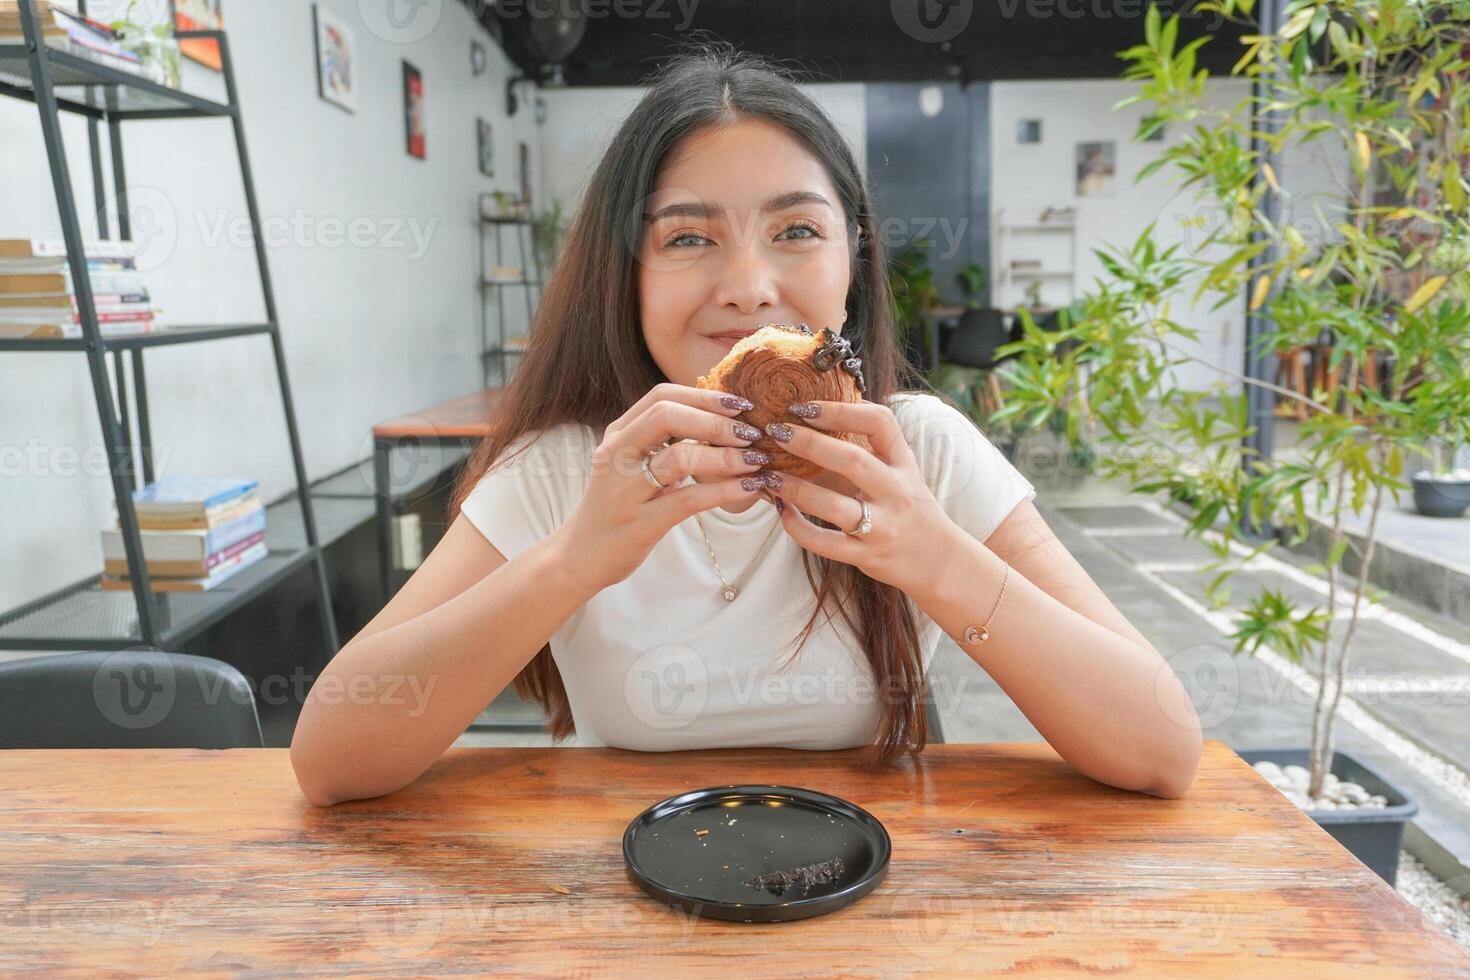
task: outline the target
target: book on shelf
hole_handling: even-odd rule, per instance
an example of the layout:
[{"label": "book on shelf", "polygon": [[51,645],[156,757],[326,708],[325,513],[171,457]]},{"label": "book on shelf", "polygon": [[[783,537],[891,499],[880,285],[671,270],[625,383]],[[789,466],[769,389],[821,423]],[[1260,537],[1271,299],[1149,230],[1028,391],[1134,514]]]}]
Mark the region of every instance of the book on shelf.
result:
[{"label": "book on shelf", "polygon": [[[258,481],[231,477],[216,477],[172,476],[159,479],[133,492],[134,507],[142,526],[154,527],[154,519],[180,526],[210,527],[228,507],[242,505],[258,487]],[[183,523],[189,521],[199,521],[195,524]]]},{"label": "book on shelf", "polygon": [[491,281],[518,281],[524,278],[524,271],[519,267],[501,265],[493,266],[489,279]]},{"label": "book on shelf", "polygon": [[[0,239],[0,337],[31,339],[82,337],[80,305],[74,290],[66,249],[63,242],[31,239]],[[136,270],[135,247],[132,242],[96,241],[83,244],[98,325],[104,337],[152,332],[156,315],[141,273]]]},{"label": "book on shelf", "polygon": [[[250,566],[266,558],[269,553],[263,539],[213,566],[205,575],[180,578],[150,578],[150,592],[200,592],[207,591],[230,579]],[[131,578],[125,575],[103,574],[98,585],[103,591],[130,591],[132,587]]]},{"label": "book on shelf", "polygon": [[[154,563],[188,563],[206,568],[233,549],[238,549],[242,542],[253,541],[264,534],[266,527],[266,513],[258,498],[251,494],[252,507],[242,510],[232,510],[205,528],[140,528],[144,559],[152,572]],[[121,563],[120,571],[126,571],[126,551],[121,527],[115,526],[102,529],[101,536],[104,561]]]},{"label": "book on shelf", "polygon": [[[48,48],[86,59],[120,70],[157,78],[157,71],[143,65],[138,54],[121,45],[111,27],[80,15],[72,5],[64,5],[48,0],[37,0],[36,9],[41,37]],[[26,40],[17,0],[0,0],[0,43],[22,43]]]},{"label": "book on shelf", "polygon": [[[157,559],[149,558],[144,562],[150,578],[196,578],[208,575],[215,568],[247,550],[264,541],[264,532],[258,532],[249,537],[196,560],[186,559]],[[128,564],[124,551],[119,557],[104,557],[104,574],[127,578]],[[120,531],[117,546],[121,548]]]}]

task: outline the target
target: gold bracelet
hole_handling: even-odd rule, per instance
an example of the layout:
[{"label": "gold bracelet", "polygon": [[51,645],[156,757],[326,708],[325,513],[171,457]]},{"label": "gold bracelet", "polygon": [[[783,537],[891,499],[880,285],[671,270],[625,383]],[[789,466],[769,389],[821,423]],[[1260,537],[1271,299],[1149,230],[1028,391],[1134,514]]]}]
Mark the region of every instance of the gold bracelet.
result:
[{"label": "gold bracelet", "polygon": [[964,632],[964,644],[979,644],[989,639],[989,624],[992,620],[1004,594],[1010,571],[1009,563],[1005,563],[1005,572],[1003,577],[1002,586],[991,612],[984,625],[978,627],[971,625]]}]

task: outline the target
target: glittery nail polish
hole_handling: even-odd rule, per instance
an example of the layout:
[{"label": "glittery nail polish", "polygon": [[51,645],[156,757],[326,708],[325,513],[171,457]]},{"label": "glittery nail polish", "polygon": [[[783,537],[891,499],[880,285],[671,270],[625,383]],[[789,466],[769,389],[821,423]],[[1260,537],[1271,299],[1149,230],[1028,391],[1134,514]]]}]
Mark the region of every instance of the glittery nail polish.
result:
[{"label": "glittery nail polish", "polygon": [[742,489],[746,491],[757,491],[765,489],[765,482],[758,474],[748,477],[742,478],[741,483]]},{"label": "glittery nail polish", "polygon": [[730,395],[721,396],[720,403],[724,408],[737,411],[749,411],[754,408],[754,404],[750,401],[742,397]]},{"label": "glittery nail polish", "polygon": [[782,488],[783,484],[783,480],[779,472],[775,471],[762,471],[756,475],[762,477],[770,488],[778,490]]},{"label": "glittery nail polish", "polygon": [[779,442],[785,443],[790,442],[794,434],[794,430],[789,426],[780,422],[772,422],[767,425],[765,430],[767,434],[774,438]]},{"label": "glittery nail polish", "polygon": [[762,437],[761,430],[752,425],[741,421],[734,423],[733,430],[736,437],[743,440],[754,441]]},{"label": "glittery nail polish", "polygon": [[791,414],[797,417],[805,419],[813,419],[819,417],[822,409],[820,404],[809,402],[798,402],[789,406],[789,410]]},{"label": "glittery nail polish", "polygon": [[771,458],[769,454],[764,451],[753,449],[743,451],[742,458],[745,463],[760,466],[766,465],[771,462]]},{"label": "glittery nail polish", "polygon": [[772,499],[778,515],[784,512],[785,506],[784,500],[778,497],[773,497]]}]

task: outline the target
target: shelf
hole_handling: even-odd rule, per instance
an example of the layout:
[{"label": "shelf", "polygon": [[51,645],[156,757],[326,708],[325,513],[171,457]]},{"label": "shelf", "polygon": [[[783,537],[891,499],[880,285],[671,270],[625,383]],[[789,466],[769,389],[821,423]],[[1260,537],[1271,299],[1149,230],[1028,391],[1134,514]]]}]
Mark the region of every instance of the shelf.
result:
[{"label": "shelf", "polygon": [[[265,333],[269,333],[273,326],[265,324],[216,325],[185,325],[163,328],[146,333],[103,336],[102,347],[106,350],[121,350],[206,341]],[[31,339],[21,338],[0,338],[0,351],[50,351],[87,349],[87,341],[85,337]]]},{"label": "shelf", "polygon": [[494,356],[515,355],[523,354],[527,348],[521,347],[493,347],[482,351],[481,357],[487,359]]},{"label": "shelf", "polygon": [[1002,233],[1011,232],[1071,232],[1076,230],[1076,223],[1039,223],[1037,224],[1003,225],[1000,229]]},{"label": "shelf", "polygon": [[[50,650],[101,649],[143,644],[133,592],[100,590],[96,576],[8,614],[0,620],[0,649],[43,649]],[[304,549],[272,553],[210,591],[198,593],[161,593],[153,595],[153,611],[162,649],[177,649],[181,644],[313,561],[315,550]]]},{"label": "shelf", "polygon": [[1071,270],[1007,270],[1011,278],[1024,279],[1049,278],[1073,278],[1075,273]]},{"label": "shelf", "polygon": [[532,285],[536,284],[533,279],[521,278],[519,279],[481,279],[481,287],[524,285]]},{"label": "shelf", "polygon": [[481,223],[487,225],[530,225],[532,221],[528,218],[498,217],[494,217],[481,214],[480,219]]},{"label": "shelf", "polygon": [[[58,107],[62,110],[96,117],[103,114],[122,119],[204,118],[234,115],[231,106],[163,85],[146,78],[75,55],[45,47],[42,54],[49,64]],[[0,44],[0,93],[33,102],[35,98],[28,47],[24,44]]]}]

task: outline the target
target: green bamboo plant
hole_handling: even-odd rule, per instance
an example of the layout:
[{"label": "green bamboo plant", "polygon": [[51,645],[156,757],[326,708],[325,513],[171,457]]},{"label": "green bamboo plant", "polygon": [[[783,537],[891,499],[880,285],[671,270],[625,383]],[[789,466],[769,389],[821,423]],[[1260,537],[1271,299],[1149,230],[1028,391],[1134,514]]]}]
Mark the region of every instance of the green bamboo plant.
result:
[{"label": "green bamboo plant", "polygon": [[[1467,239],[1467,167],[1470,157],[1470,0],[1290,0],[1276,32],[1248,33],[1232,75],[1259,81],[1264,95],[1221,108],[1206,97],[1210,74],[1195,63],[1206,36],[1178,46],[1179,20],[1148,7],[1144,42],[1119,54],[1139,90],[1118,105],[1146,104],[1144,128],[1164,122],[1180,136],[1138,174],[1169,173],[1198,214],[1215,215],[1186,242],[1165,243],[1156,221],[1130,246],[1097,250],[1104,272],[1063,328],[1044,332],[1023,312],[1025,338],[1001,350],[1019,353],[1002,417],[1066,411],[1069,435],[1078,426],[1078,399],[1065,397],[1085,384],[1092,413],[1117,451],[1099,454],[1099,471],[1128,480],[1136,492],[1167,495],[1193,511],[1188,533],[1204,540],[1217,556],[1206,591],[1217,604],[1227,577],[1281,539],[1293,545],[1307,538],[1314,513],[1326,525],[1327,608],[1302,609],[1270,589],[1250,598],[1232,636],[1235,654],[1271,649],[1296,664],[1308,659],[1320,680],[1311,727],[1308,796],[1319,797],[1332,760],[1332,733],[1387,494],[1404,490],[1405,454],[1423,453],[1437,440],[1470,438],[1470,306],[1446,284],[1464,283],[1465,255],[1439,245]],[[1267,320],[1262,351],[1283,352],[1314,343],[1325,327],[1333,334],[1331,368],[1345,368],[1343,383],[1332,395],[1317,387],[1307,396],[1204,360],[1189,350],[1196,333],[1174,319],[1177,307],[1203,299],[1219,307],[1245,304]],[[1292,452],[1263,459],[1242,442],[1251,430],[1246,392],[1253,385],[1309,409]],[[1283,187],[1252,136],[1277,153],[1306,148],[1341,160],[1329,199],[1298,200]],[[1357,578],[1342,634],[1329,634],[1330,613],[1345,590],[1343,559],[1350,549]],[[1253,0],[1205,0],[1195,8],[1239,20],[1251,16]],[[1378,390],[1359,383],[1363,363],[1377,351],[1388,366]],[[1185,364],[1205,366],[1219,375],[1212,385],[1182,384],[1176,369]],[[1360,544],[1347,535],[1344,517],[1367,512]],[[1334,215],[1328,235],[1301,233],[1324,214]],[[1254,126],[1252,108],[1274,114],[1280,129]],[[1271,220],[1267,194],[1281,201],[1281,220]],[[1248,556],[1232,561],[1237,538]]]}]

